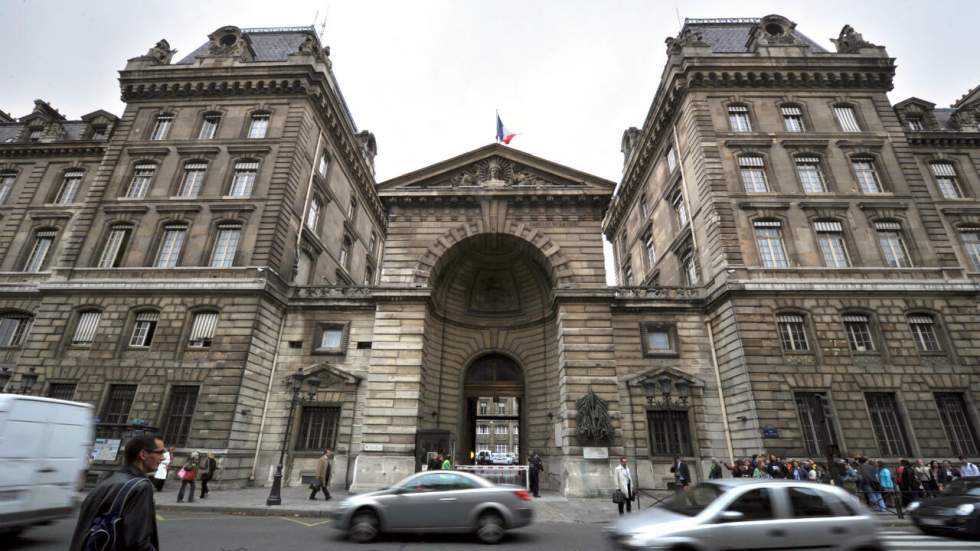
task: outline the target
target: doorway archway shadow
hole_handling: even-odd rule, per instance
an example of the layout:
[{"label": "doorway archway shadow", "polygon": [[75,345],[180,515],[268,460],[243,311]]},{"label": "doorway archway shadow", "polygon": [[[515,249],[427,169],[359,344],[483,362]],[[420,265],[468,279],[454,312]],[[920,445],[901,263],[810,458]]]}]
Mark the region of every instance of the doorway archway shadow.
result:
[{"label": "doorway archway shadow", "polygon": [[[494,352],[479,357],[466,369],[463,382],[463,392],[465,407],[460,426],[461,444],[460,460],[465,463],[476,463],[486,459],[488,454],[513,454],[517,464],[525,464],[524,427],[524,408],[525,384],[523,371],[518,363],[507,355]],[[470,461],[470,451],[475,456]]]}]

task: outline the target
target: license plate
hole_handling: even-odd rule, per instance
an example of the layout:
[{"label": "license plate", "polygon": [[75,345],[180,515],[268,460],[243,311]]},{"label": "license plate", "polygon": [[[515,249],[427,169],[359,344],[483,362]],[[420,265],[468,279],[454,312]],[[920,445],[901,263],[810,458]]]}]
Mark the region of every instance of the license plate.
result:
[{"label": "license plate", "polygon": [[929,526],[941,526],[945,524],[944,519],[930,518],[921,518],[921,524]]}]

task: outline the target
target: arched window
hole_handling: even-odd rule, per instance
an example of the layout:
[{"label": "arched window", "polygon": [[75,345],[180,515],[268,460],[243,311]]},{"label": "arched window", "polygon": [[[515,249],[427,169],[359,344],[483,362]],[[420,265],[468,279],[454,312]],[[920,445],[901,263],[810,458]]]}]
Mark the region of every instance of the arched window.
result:
[{"label": "arched window", "polygon": [[35,232],[33,242],[29,253],[24,264],[23,271],[28,272],[41,272],[47,267],[50,254],[53,248],[58,232],[56,228],[40,229]]},{"label": "arched window", "polygon": [[17,176],[17,172],[10,170],[0,171],[0,204],[4,203],[10,194]]},{"label": "arched window", "polygon": [[959,184],[957,174],[953,163],[946,161],[938,161],[930,163],[930,167],[938,189],[942,197],[946,199],[958,199],[964,197]]},{"label": "arched window", "polygon": [[184,198],[196,198],[199,194],[203,186],[208,166],[207,161],[196,159],[185,162],[183,174],[177,196]]},{"label": "arched window", "polygon": [[215,138],[221,119],[221,113],[215,112],[210,112],[203,114],[200,131],[198,137],[199,140],[210,140]]},{"label": "arched window", "polygon": [[752,132],[748,106],[741,104],[733,104],[728,107],[728,113],[730,128],[733,132]]},{"label": "arched window", "polygon": [[349,236],[345,235],[342,241],[342,245],[339,258],[339,263],[345,270],[349,270],[350,266],[350,259],[351,255],[352,241]]},{"label": "arched window", "polygon": [[133,230],[133,226],[126,224],[117,224],[110,229],[102,254],[99,261],[98,267],[103,268],[113,268],[118,267],[122,264]]},{"label": "arched window", "polygon": [[980,272],[980,226],[965,226],[958,228],[964,245],[965,251],[971,264],[972,270]]},{"label": "arched window", "polygon": [[894,268],[900,268],[911,267],[912,263],[905,240],[901,222],[896,220],[878,220],[874,224],[879,246],[885,265]]},{"label": "arched window", "polygon": [[74,202],[78,192],[84,173],[82,169],[69,169],[63,175],[62,182],[54,202],[57,204],[70,204]]},{"label": "arched window", "polygon": [[854,108],[852,106],[844,104],[838,104],[833,107],[834,113],[840,128],[844,132],[860,132],[861,130]]},{"label": "arched window", "polygon": [[872,353],[876,351],[875,338],[875,334],[873,330],[871,316],[862,312],[844,312],[841,317],[847,335],[849,347],[852,352],[865,353]]},{"label": "arched window", "polygon": [[805,128],[802,109],[801,107],[797,105],[787,104],[780,107],[781,112],[784,124],[784,128],[787,132],[800,133],[805,132]]},{"label": "arched window", "polygon": [[812,155],[800,155],[794,158],[796,169],[803,193],[824,193],[828,191],[821,169],[821,163],[819,157]]},{"label": "arched window", "polygon": [[817,241],[825,266],[830,267],[841,268],[850,267],[850,260],[848,255],[843,225],[839,220],[818,220],[814,222],[814,229],[817,239]]},{"label": "arched window", "polygon": [[931,314],[925,313],[910,313],[907,317],[908,324],[917,348],[920,352],[929,353],[939,353],[943,351],[942,344],[937,330],[935,317]]},{"label": "arched window", "polygon": [[217,324],[219,315],[217,311],[198,311],[193,314],[190,333],[188,339],[188,346],[196,348],[208,348],[212,344]]},{"label": "arched window", "polygon": [[151,346],[156,332],[159,319],[159,312],[152,310],[145,310],[136,312],[134,321],[133,330],[129,344],[130,347],[143,348],[147,348]]},{"label": "arched window", "polygon": [[791,352],[807,352],[811,349],[807,335],[806,318],[804,314],[796,312],[785,312],[777,314],[776,319],[778,332],[783,351]]},{"label": "arched window", "polygon": [[79,312],[73,336],[71,342],[72,346],[90,346],[94,341],[97,332],[101,317],[101,311],[93,309],[91,310],[84,310]]},{"label": "arched window", "polygon": [[253,190],[259,167],[259,161],[252,159],[245,159],[236,162],[234,166],[233,178],[229,192],[229,196],[236,197],[248,197],[252,195]]},{"label": "arched window", "polygon": [[0,348],[20,347],[24,343],[32,325],[33,319],[30,315],[21,313],[14,312],[8,313],[0,314]]},{"label": "arched window", "polygon": [[854,157],[851,161],[854,174],[859,186],[860,191],[865,194],[875,194],[884,192],[877,169],[875,159],[871,157]]},{"label": "arched window", "polygon": [[747,154],[738,156],[738,163],[740,174],[744,188],[747,193],[761,193],[769,191],[765,168],[765,162],[763,156]]},{"label": "arched window", "polygon": [[134,165],[133,175],[128,189],[125,196],[128,198],[139,199],[144,197],[150,188],[154,177],[156,173],[157,165],[151,162],[141,162]]},{"label": "arched window", "polygon": [[789,264],[781,230],[782,224],[780,220],[772,219],[760,219],[753,222],[757,246],[762,265],[767,268],[788,268]]},{"label": "arched window", "polygon": [[234,266],[235,259],[240,240],[242,225],[236,222],[221,223],[217,227],[217,234],[215,238],[214,245],[209,265],[213,268],[228,268]]},{"label": "arched window", "polygon": [[251,115],[248,129],[247,138],[252,139],[261,139],[266,137],[271,116],[269,112],[258,112]]},{"label": "arched window", "polygon": [[149,139],[155,141],[159,141],[166,140],[171,129],[175,116],[171,113],[161,113],[157,115],[154,126]]},{"label": "arched window", "polygon": [[162,268],[171,268],[176,267],[179,261],[188,228],[186,224],[180,223],[172,223],[164,226],[156,261],[154,266]]}]

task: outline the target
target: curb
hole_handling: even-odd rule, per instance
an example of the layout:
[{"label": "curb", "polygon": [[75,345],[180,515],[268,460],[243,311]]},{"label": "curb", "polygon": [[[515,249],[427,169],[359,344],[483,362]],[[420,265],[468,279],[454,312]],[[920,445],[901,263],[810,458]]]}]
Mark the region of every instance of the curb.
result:
[{"label": "curb", "polygon": [[208,505],[196,506],[157,504],[155,509],[160,512],[200,512],[230,514],[244,516],[285,516],[315,518],[324,518],[328,517],[332,509],[317,510],[299,509],[268,507],[259,508],[255,507],[213,506]]}]

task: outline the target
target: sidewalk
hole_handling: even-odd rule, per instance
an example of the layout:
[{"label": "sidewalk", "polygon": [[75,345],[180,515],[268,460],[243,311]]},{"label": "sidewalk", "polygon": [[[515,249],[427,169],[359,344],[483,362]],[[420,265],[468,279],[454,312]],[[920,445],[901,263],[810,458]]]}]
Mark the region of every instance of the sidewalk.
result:
[{"label": "sidewalk", "polygon": [[[168,484],[164,491],[156,494],[156,509],[165,516],[167,512],[182,512],[219,513],[259,516],[325,517],[350,493],[334,492],[330,501],[324,501],[321,495],[318,501],[308,500],[309,490],[304,487],[287,487],[282,490],[282,504],[278,506],[266,506],[270,488],[249,488],[234,490],[213,490],[205,500],[195,498],[194,502],[176,503],[178,484]],[[572,523],[601,525],[610,522],[618,517],[616,504],[605,498],[567,498],[553,492],[542,492],[542,497],[533,500],[536,522]],[[889,513],[876,513],[875,515],[882,527],[907,527],[911,525],[907,517],[901,520]],[[641,505],[645,509],[653,503],[649,498],[641,496]]]}]

